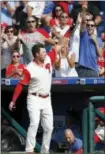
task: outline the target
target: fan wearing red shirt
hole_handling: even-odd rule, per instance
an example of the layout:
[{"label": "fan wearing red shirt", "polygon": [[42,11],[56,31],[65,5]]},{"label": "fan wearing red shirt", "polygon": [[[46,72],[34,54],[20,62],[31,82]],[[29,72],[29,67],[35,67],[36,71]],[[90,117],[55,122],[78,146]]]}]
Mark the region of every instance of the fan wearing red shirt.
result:
[{"label": "fan wearing red shirt", "polygon": [[97,63],[99,67],[99,76],[105,77],[105,33],[104,31],[101,35],[101,38],[104,44],[103,49],[103,53],[101,57],[99,57]]},{"label": "fan wearing red shirt", "polygon": [[102,56],[98,58],[98,62],[96,63],[98,63],[99,71],[99,76],[104,77],[105,77],[105,48],[102,55]]},{"label": "fan wearing red shirt", "polygon": [[55,39],[56,42],[59,42],[60,39],[63,39],[67,45],[70,37],[70,27],[71,29],[70,25],[67,25],[68,15],[68,14],[64,12],[62,13],[61,13],[60,17],[60,21],[59,26],[54,26],[54,29],[53,27],[51,32],[53,33],[51,33],[54,40]]},{"label": "fan wearing red shirt", "polygon": [[[60,17],[61,13],[66,12],[68,14],[66,11],[64,11],[63,7],[58,5],[54,8],[54,9],[52,17],[49,22],[50,27],[59,26],[60,22]],[[72,21],[73,22],[71,18],[69,17],[67,20],[67,25],[72,25]]]},{"label": "fan wearing red shirt", "polygon": [[53,65],[55,61],[56,57],[56,52],[58,52],[61,50],[62,46],[63,45],[56,45],[47,55],[45,48],[45,46],[39,43],[32,47],[32,54],[34,58],[34,60],[29,63],[24,71],[23,80],[22,78],[16,87],[16,88],[14,92],[12,100],[9,105],[9,109],[12,110],[16,102],[16,101],[20,94],[22,90],[24,85],[28,85],[27,107],[29,113],[30,123],[27,134],[26,145],[26,151],[28,154],[32,154],[34,150],[34,148],[36,144],[36,138],[37,130],[39,125],[39,121],[41,120],[41,124],[43,128],[43,139],[42,144],[41,153],[49,153],[49,150],[51,138],[53,127],[53,114],[52,109],[50,92],[51,88],[52,75],[52,71]]},{"label": "fan wearing red shirt", "polygon": [[63,8],[64,12],[67,12],[65,13],[69,14],[69,8],[68,10],[69,6],[68,8],[69,3],[66,1],[65,2],[61,1],[54,1],[55,4],[61,6]]},{"label": "fan wearing red shirt", "polygon": [[12,53],[12,60],[11,64],[8,64],[7,68],[6,66],[6,70],[5,77],[8,78],[15,78],[20,79],[22,77],[24,68],[25,68],[25,65],[24,64],[20,64],[20,56],[19,52],[15,51]]}]

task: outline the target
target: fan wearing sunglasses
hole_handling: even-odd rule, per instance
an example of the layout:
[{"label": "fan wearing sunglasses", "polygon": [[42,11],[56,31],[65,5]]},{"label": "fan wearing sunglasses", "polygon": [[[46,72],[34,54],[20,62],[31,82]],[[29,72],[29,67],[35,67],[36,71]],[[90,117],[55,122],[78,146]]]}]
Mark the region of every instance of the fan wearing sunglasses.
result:
[{"label": "fan wearing sunglasses", "polygon": [[100,38],[96,35],[95,34],[96,27],[95,22],[93,19],[91,19],[87,21],[86,20],[85,16],[84,16],[81,14],[82,21],[81,26],[81,30],[80,43],[79,54],[80,52],[79,57],[79,64],[77,68],[77,70],[79,77],[97,77],[99,76],[98,69],[97,60],[98,56],[102,57],[102,46],[103,46],[101,38]]},{"label": "fan wearing sunglasses", "polygon": [[[63,8],[64,7],[62,7],[58,5],[54,8],[54,9],[52,13],[52,17],[49,21],[49,25],[52,29],[54,26],[59,26],[60,24],[60,17],[63,12],[65,12]],[[70,25],[68,26],[72,25],[72,20],[69,16],[67,19],[67,25]],[[67,12],[66,14],[68,15]]]},{"label": "fan wearing sunglasses", "polygon": [[23,31],[19,31],[17,42],[17,47],[20,48],[21,43],[23,47],[23,52],[25,64],[28,64],[32,59],[33,61],[33,57],[31,51],[33,45],[37,43],[45,44],[49,43],[48,44],[54,45],[55,43],[52,38],[50,38],[49,34],[42,28],[37,28],[37,23],[38,25],[37,18],[34,16],[29,16],[31,17],[27,17],[26,23],[27,25],[27,29]]},{"label": "fan wearing sunglasses", "polygon": [[6,66],[6,70],[5,77],[8,78],[15,78],[20,79],[22,77],[24,68],[25,68],[25,65],[20,63],[20,55],[18,51],[14,51],[12,54],[12,59],[11,64],[8,64],[7,68]]},{"label": "fan wearing sunglasses", "polygon": [[52,30],[52,34],[59,38],[61,38],[63,36],[68,38],[70,35],[70,25],[67,25],[68,18],[69,18],[67,13],[63,12],[64,13],[61,13],[60,19],[59,26],[54,26],[54,28]]}]

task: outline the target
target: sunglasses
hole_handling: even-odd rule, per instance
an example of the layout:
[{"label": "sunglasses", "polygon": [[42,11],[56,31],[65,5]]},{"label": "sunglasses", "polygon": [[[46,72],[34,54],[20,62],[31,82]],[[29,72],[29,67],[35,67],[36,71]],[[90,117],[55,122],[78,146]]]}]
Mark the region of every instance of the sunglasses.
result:
[{"label": "sunglasses", "polygon": [[17,55],[14,55],[11,57],[15,58],[19,58],[21,56]]},{"label": "sunglasses", "polygon": [[13,33],[13,30],[8,30],[7,33]]},{"label": "sunglasses", "polygon": [[31,21],[27,21],[28,24],[36,22],[35,20]]},{"label": "sunglasses", "polygon": [[95,25],[89,24],[86,25],[89,27],[95,27]]},{"label": "sunglasses", "polygon": [[60,17],[64,19],[65,17],[67,20],[68,16],[62,16]]},{"label": "sunglasses", "polygon": [[86,19],[86,21],[89,21],[91,19]]}]

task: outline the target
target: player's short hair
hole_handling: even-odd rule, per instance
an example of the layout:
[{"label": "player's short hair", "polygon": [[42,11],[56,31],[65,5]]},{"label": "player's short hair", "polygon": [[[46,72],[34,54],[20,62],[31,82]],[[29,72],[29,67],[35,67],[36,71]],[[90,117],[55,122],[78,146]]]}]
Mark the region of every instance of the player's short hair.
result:
[{"label": "player's short hair", "polygon": [[36,57],[36,52],[37,54],[40,50],[40,48],[45,48],[45,46],[43,44],[39,43],[37,44],[35,44],[32,48],[32,53],[33,57]]}]

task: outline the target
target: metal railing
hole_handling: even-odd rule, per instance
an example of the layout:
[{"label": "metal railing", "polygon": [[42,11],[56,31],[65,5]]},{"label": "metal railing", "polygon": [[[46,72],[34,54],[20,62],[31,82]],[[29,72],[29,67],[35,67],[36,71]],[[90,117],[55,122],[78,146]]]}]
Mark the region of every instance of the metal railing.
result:
[{"label": "metal railing", "polygon": [[82,124],[82,129],[83,133],[82,131],[83,137],[83,153],[85,154],[90,153],[94,153],[95,151],[94,137],[95,123],[95,118],[96,114],[102,121],[105,121],[105,115],[101,113],[98,109],[95,109],[94,104],[100,102],[100,103],[103,102],[104,104],[105,100],[105,97],[103,96],[92,96],[94,97],[90,97],[89,100],[89,104],[88,108],[84,109],[83,113]]}]

